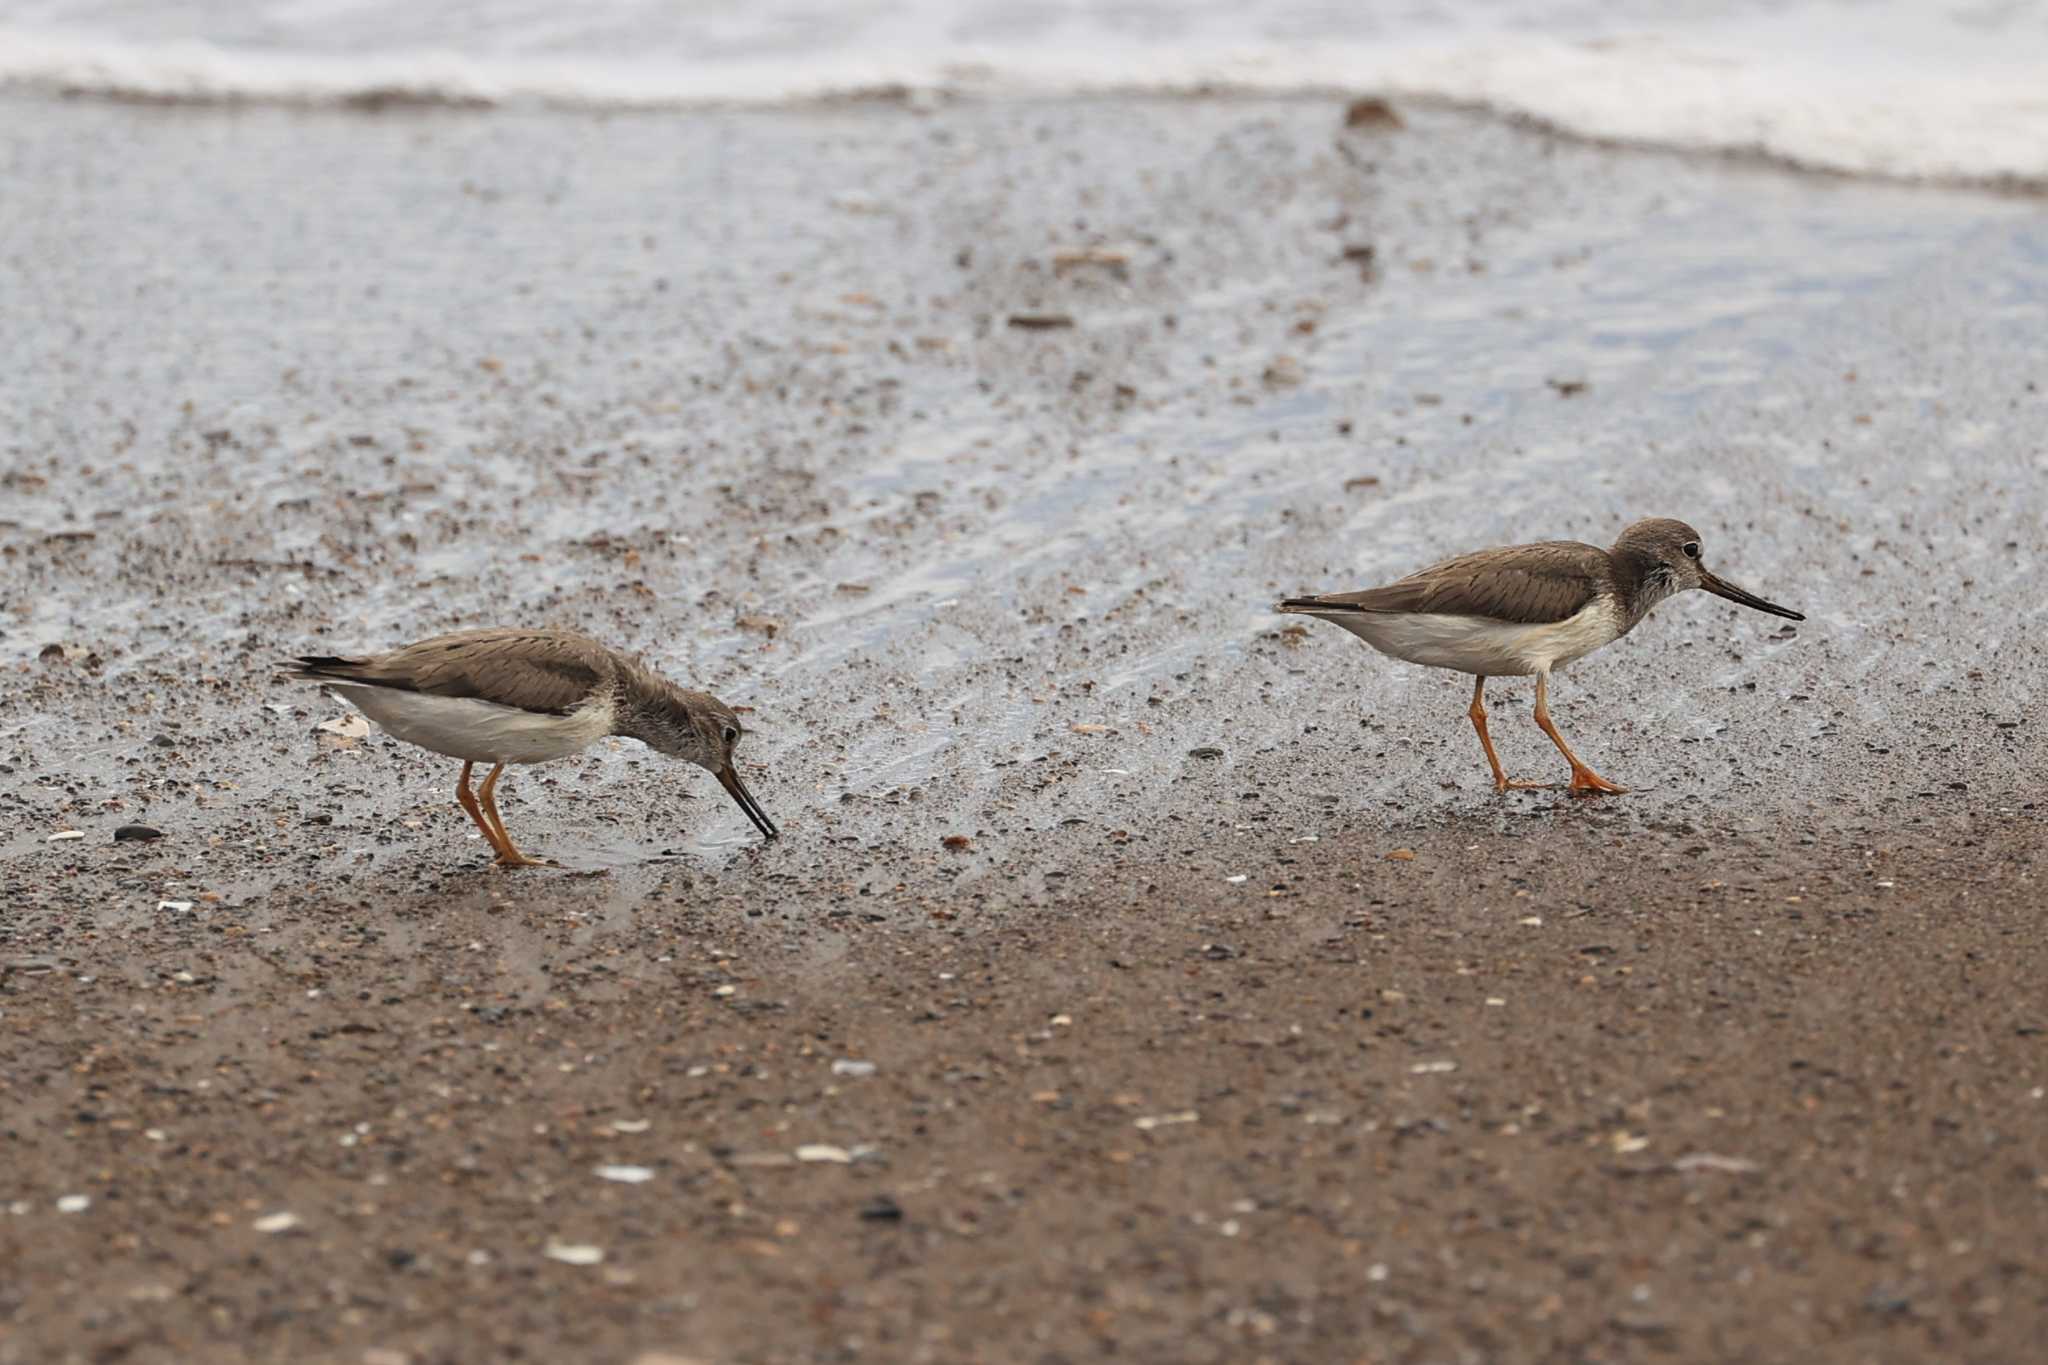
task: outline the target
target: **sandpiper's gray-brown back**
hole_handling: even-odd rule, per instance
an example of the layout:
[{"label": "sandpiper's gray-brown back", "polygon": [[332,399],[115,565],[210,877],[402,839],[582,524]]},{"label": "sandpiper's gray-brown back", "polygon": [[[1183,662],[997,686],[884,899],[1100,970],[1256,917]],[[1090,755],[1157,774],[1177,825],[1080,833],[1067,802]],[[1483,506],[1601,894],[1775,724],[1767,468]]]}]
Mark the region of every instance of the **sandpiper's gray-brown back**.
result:
[{"label": "sandpiper's gray-brown back", "polygon": [[317,681],[344,681],[442,697],[479,699],[540,714],[563,715],[590,701],[593,695],[618,689],[633,661],[601,643],[576,633],[548,630],[480,629],[445,634],[361,659],[309,656],[298,659],[294,676]]},{"label": "sandpiper's gray-brown back", "polygon": [[1608,552],[1579,542],[1556,541],[1475,551],[1414,573],[1383,587],[1291,600],[1282,607],[1300,611],[1299,602],[1380,612],[1449,614],[1525,624],[1554,624],[1574,616],[1599,595],[1614,592]]}]

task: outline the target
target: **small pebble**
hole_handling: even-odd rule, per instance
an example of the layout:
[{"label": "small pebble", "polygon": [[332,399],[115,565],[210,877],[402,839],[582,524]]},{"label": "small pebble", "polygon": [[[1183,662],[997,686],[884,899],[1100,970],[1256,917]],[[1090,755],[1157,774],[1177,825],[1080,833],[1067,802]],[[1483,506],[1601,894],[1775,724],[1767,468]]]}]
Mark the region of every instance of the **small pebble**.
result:
[{"label": "small pebble", "polygon": [[876,1064],[870,1061],[841,1058],[833,1061],[831,1068],[832,1074],[839,1076],[854,1077],[863,1077],[875,1075],[877,1069]]},{"label": "small pebble", "polygon": [[902,1208],[893,1198],[885,1194],[876,1196],[865,1202],[860,1208],[858,1216],[862,1221],[900,1221],[904,1215]]},{"label": "small pebble", "polygon": [[577,1244],[565,1244],[551,1240],[545,1245],[543,1253],[547,1258],[566,1264],[581,1266],[596,1265],[605,1259],[604,1249],[593,1245]]},{"label": "small pebble", "polygon": [[829,1144],[807,1144],[797,1148],[794,1155],[799,1162],[849,1164],[853,1159],[852,1154],[844,1148]]},{"label": "small pebble", "polygon": [[55,1207],[59,1212],[68,1214],[81,1213],[91,1206],[91,1196],[80,1194],[61,1196],[56,1201]]},{"label": "small pebble", "polygon": [[281,1211],[254,1220],[251,1225],[254,1230],[268,1234],[278,1234],[288,1232],[299,1227],[301,1222],[297,1215],[288,1211]]},{"label": "small pebble", "polygon": [[1383,98],[1376,96],[1363,96],[1353,100],[1346,108],[1344,126],[1351,129],[1365,129],[1379,131],[1397,131],[1405,126],[1404,121],[1392,105]]},{"label": "small pebble", "polygon": [[1756,1162],[1742,1158],[1724,1156],[1710,1153],[1694,1153],[1680,1158],[1672,1164],[1678,1172],[1707,1171],[1740,1174],[1753,1173],[1761,1169]]},{"label": "small pebble", "polygon": [[126,824],[115,829],[113,837],[116,842],[135,841],[152,841],[164,837],[162,831],[150,826],[139,824]]},{"label": "small pebble", "polygon": [[618,1183],[636,1184],[646,1182],[653,1179],[655,1172],[650,1168],[634,1165],[605,1165],[595,1168],[595,1174],[601,1179]]}]

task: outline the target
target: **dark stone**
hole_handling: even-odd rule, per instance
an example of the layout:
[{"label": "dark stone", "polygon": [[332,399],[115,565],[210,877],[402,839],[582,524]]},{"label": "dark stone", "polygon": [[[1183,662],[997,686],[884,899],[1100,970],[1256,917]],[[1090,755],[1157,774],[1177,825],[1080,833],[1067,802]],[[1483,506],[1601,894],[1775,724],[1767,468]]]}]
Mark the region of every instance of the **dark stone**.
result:
[{"label": "dark stone", "polygon": [[859,1218],[864,1221],[901,1221],[904,1216],[904,1212],[894,1199],[885,1194],[875,1196],[863,1204],[859,1211]]},{"label": "dark stone", "polygon": [[1351,101],[1346,107],[1344,125],[1348,129],[1367,129],[1377,131],[1397,131],[1405,127],[1404,122],[1394,107],[1386,99],[1376,96],[1362,96]]},{"label": "dark stone", "polygon": [[162,831],[150,826],[139,824],[129,824],[118,827],[114,832],[114,840],[118,842],[131,841],[151,841],[165,837]]}]

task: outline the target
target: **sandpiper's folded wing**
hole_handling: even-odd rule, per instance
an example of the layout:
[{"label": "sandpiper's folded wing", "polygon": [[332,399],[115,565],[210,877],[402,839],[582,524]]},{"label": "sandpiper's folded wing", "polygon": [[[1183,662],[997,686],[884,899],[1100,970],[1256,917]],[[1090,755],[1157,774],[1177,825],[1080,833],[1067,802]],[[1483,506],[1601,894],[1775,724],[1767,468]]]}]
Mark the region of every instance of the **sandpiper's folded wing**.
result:
[{"label": "sandpiper's folded wing", "polygon": [[1553,624],[1573,617],[1609,587],[1610,566],[1607,553],[1591,545],[1561,541],[1497,548],[1470,553],[1418,572],[1389,585],[1361,591],[1287,599],[1277,605],[1280,612],[1339,615],[1349,612],[1415,613],[1478,617],[1520,624]]},{"label": "sandpiper's folded wing", "polygon": [[381,655],[360,659],[305,655],[295,661],[292,676],[306,680],[373,686],[453,698],[474,698],[540,714],[563,715],[590,699],[591,692],[616,671],[611,653],[597,642],[565,632],[489,629],[438,636]]}]

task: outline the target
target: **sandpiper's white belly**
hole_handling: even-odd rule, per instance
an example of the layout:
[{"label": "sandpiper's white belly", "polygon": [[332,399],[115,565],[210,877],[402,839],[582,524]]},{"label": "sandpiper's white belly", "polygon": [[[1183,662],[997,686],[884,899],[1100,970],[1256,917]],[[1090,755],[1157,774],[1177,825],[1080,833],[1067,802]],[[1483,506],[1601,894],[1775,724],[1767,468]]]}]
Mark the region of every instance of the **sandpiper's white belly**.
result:
[{"label": "sandpiper's white belly", "polygon": [[1501,622],[1477,617],[1426,613],[1332,612],[1324,618],[1349,630],[1383,653],[1414,663],[1485,676],[1511,676],[1547,673],[1620,638],[1620,616],[1610,601],[1598,598],[1562,622],[1534,625]]},{"label": "sandpiper's white belly", "polygon": [[533,764],[571,756],[612,731],[612,708],[608,700],[587,705],[562,716],[543,714],[472,698],[453,698],[343,682],[328,682],[327,687],[342,695],[391,736],[450,757],[476,762]]}]

